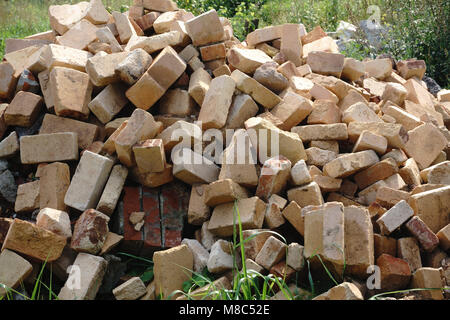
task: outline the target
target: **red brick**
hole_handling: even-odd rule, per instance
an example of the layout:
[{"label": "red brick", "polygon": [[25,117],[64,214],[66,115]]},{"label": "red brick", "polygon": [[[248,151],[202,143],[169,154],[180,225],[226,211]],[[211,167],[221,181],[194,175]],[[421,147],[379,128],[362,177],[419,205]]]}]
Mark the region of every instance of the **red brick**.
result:
[{"label": "red brick", "polygon": [[144,186],[142,200],[143,206],[143,210],[146,214],[145,219],[145,223],[143,229],[144,247],[154,247],[161,248],[161,232],[159,202],[159,191],[156,189],[145,188]]},{"label": "red brick", "polygon": [[435,233],[433,233],[431,229],[417,216],[412,218],[406,223],[406,227],[409,231],[419,242],[421,246],[425,251],[430,252],[434,250],[439,244],[439,240]]},{"label": "red brick", "polygon": [[181,235],[183,230],[184,220],[187,217],[189,193],[189,188],[183,183],[177,181],[162,187],[160,197],[161,209],[160,207],[161,217],[161,224],[162,228],[161,231],[163,235],[162,240],[162,247],[167,248],[177,246],[181,244]]},{"label": "red brick", "polygon": [[408,264],[405,260],[397,258],[387,254],[383,254],[377,258],[376,263],[380,269],[381,277],[381,290],[396,290],[403,289],[407,287],[410,281],[411,277],[411,272],[410,268]]},{"label": "red brick", "polygon": [[164,235],[164,247],[167,248],[172,248],[181,245],[182,237],[182,231],[178,230],[167,230],[166,228]]},{"label": "red brick", "polygon": [[132,212],[141,212],[140,197],[140,191],[141,193],[140,187],[124,187],[125,194],[123,200],[124,207],[123,214],[124,236],[125,241],[142,241],[142,234],[134,229],[134,227],[129,220],[129,218]]}]

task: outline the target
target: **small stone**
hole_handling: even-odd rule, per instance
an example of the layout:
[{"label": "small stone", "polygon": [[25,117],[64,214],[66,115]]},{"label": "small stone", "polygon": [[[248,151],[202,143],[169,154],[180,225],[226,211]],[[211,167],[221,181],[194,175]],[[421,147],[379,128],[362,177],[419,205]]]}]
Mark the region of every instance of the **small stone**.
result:
[{"label": "small stone", "polygon": [[106,239],[99,254],[101,256],[102,256],[108,253],[116,247],[117,247],[124,237],[119,235],[112,232],[108,232],[107,235]]},{"label": "small stone", "polygon": [[146,213],[144,212],[132,212],[129,217],[129,220],[131,224],[135,225],[143,221],[145,217]]}]

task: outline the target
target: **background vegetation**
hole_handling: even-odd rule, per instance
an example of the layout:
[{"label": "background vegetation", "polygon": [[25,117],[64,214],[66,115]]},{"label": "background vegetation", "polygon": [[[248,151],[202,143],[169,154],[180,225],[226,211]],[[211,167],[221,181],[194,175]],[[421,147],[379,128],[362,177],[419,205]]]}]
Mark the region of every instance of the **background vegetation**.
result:
[{"label": "background vegetation", "polygon": [[[193,12],[197,15],[214,7],[221,15],[229,18],[234,28],[236,36],[243,40],[247,32],[256,26],[260,27],[285,23],[303,23],[308,30],[319,24],[325,31],[335,31],[340,21],[346,21],[358,26],[360,20],[367,20],[373,14],[367,10],[373,4],[380,8],[381,23],[387,27],[389,31],[383,39],[383,45],[376,48],[369,46],[363,34],[358,34],[356,41],[344,53],[355,58],[374,57],[379,54],[390,53],[397,59],[416,58],[425,60],[427,64],[427,75],[432,77],[443,87],[449,87],[450,59],[450,36],[448,20],[450,16],[450,1],[439,0],[287,0],[176,0],[179,6]],[[0,58],[2,58],[5,38],[18,38],[50,29],[47,15],[48,5],[55,4],[78,2],[78,0],[9,0],[0,2]],[[102,0],[110,10],[126,10],[133,0]]]}]

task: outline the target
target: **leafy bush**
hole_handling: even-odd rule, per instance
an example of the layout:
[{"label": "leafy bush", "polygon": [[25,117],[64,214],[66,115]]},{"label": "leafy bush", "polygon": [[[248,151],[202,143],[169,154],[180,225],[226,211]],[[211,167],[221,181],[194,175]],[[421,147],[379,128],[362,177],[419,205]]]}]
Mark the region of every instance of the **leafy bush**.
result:
[{"label": "leafy bush", "polygon": [[346,21],[358,26],[360,21],[368,19],[372,13],[368,10],[371,5],[377,5],[380,9],[380,22],[389,30],[383,38],[379,47],[371,47],[362,33],[358,32],[356,36],[356,42],[350,44],[343,54],[362,60],[366,57],[374,57],[383,53],[389,53],[396,59],[416,58],[425,60],[427,65],[427,75],[433,78],[442,86],[446,87],[450,85],[448,75],[450,71],[450,55],[449,50],[450,36],[448,20],[450,13],[450,1],[434,0],[375,0],[371,1],[359,0],[355,1],[339,0],[305,0],[301,1],[289,0],[271,0],[261,6],[261,8],[255,15],[261,19],[260,27],[285,23],[303,23],[308,31],[319,24],[326,32],[334,31],[341,20]]}]

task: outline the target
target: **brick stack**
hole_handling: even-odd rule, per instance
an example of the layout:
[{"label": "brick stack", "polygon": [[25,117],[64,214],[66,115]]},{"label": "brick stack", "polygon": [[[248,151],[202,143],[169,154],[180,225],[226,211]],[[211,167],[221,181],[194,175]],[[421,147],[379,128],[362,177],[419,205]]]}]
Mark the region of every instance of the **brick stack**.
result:
[{"label": "brick stack", "polygon": [[[0,65],[0,194],[6,209],[0,219],[0,281],[14,288],[31,273],[28,259],[51,262],[57,267],[77,265],[82,273],[81,288],[73,289],[68,281],[59,294],[59,299],[94,299],[108,264],[103,255],[118,247],[153,254],[155,281],[145,289],[139,278],[131,278],[113,291],[116,299],[151,299],[162,293],[166,297],[191,276],[186,270],[208,270],[218,276],[215,283],[229,289],[233,258],[230,244],[238,214],[246,237],[254,236],[245,245],[247,269],[292,279],[296,272],[304,272],[307,258],[313,271],[318,273],[322,262],[339,278],[345,266],[345,281],[316,299],[363,299],[375,292],[365,290],[364,280],[369,277],[368,268],[379,267],[381,287],[376,292],[420,287],[439,288],[449,285],[450,218],[450,95],[447,89],[431,96],[422,80],[426,69],[424,60],[367,59],[363,62],[341,55],[334,41],[319,26],[308,32],[301,23],[271,26],[251,32],[243,42],[234,37],[231,23],[212,10],[197,16],[178,8],[172,0],[136,0],[127,13],[108,12],[98,0],[71,5],[49,6],[51,30],[22,39],[7,39],[5,59]],[[184,239],[185,220],[196,228],[195,239]],[[422,293],[421,298],[444,299],[444,291],[436,290]],[[287,238],[288,243],[264,231],[275,230]],[[19,167],[18,189],[11,171]],[[35,210],[38,219],[23,218]],[[16,265],[17,272],[3,271]]]}]

